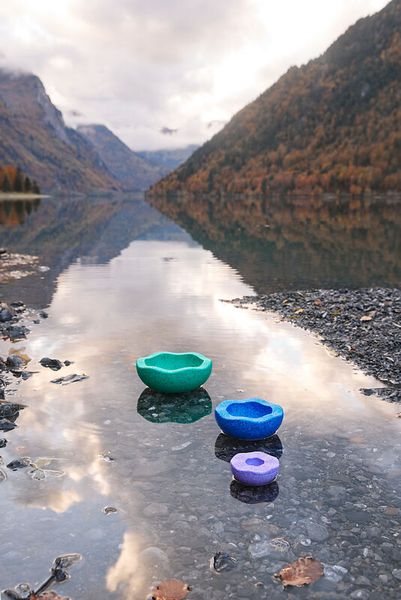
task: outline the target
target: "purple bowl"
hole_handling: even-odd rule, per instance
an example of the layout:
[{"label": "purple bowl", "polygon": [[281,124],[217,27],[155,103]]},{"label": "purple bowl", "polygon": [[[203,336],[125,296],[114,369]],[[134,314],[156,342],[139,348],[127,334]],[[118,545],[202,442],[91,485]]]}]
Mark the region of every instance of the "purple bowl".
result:
[{"label": "purple bowl", "polygon": [[277,458],[263,452],[255,451],[256,452],[238,453],[232,458],[230,462],[232,472],[235,479],[241,483],[250,486],[261,486],[269,484],[276,478],[279,471],[279,462]]}]

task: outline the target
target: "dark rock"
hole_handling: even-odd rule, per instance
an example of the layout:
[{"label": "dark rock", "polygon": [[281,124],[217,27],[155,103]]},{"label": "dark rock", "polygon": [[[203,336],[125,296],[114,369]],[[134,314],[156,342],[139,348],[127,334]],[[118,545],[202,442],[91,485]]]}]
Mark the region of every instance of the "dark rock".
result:
[{"label": "dark rock", "polygon": [[51,370],[56,371],[60,370],[63,366],[63,363],[59,360],[46,357],[45,357],[40,360],[40,364],[44,367],[50,368]]},{"label": "dark rock", "polygon": [[40,317],[44,319],[47,319],[48,317],[48,313],[45,311],[40,311],[39,314]]},{"label": "dark rock", "polygon": [[71,374],[64,377],[59,378],[51,381],[53,383],[61,385],[67,385],[72,383],[81,381],[85,380],[89,378],[90,377],[84,374],[81,375],[77,374]]},{"label": "dark rock", "polygon": [[16,459],[12,461],[6,465],[10,470],[15,471],[28,467],[31,463],[31,459],[28,457],[22,457],[24,458]]},{"label": "dark rock", "polygon": [[4,448],[7,444],[8,443],[7,439],[3,438],[1,438],[0,441],[0,448]]},{"label": "dark rock", "polygon": [[24,405],[8,402],[4,402],[6,403],[0,403],[0,418],[12,419],[17,417],[19,413],[20,410],[24,408]]},{"label": "dark rock", "polygon": [[6,362],[6,366],[12,371],[20,371],[25,365],[25,363],[23,359],[19,356],[14,354],[15,355],[9,355],[7,358]]},{"label": "dark rock", "polygon": [[17,341],[23,339],[25,339],[27,335],[30,331],[27,327],[23,326],[16,325],[12,325],[7,328],[6,333],[8,337],[9,337],[11,341]]},{"label": "dark rock", "polygon": [[3,431],[10,431],[17,427],[17,425],[8,419],[4,418],[3,418],[1,419],[0,420],[0,430]]},{"label": "dark rock", "polygon": [[66,360],[65,360],[64,363],[65,366],[69,366],[75,363],[72,362],[74,361]]},{"label": "dark rock", "polygon": [[0,322],[5,322],[10,321],[12,320],[14,315],[13,314],[8,308],[2,308],[0,311]]},{"label": "dark rock", "polygon": [[210,566],[213,571],[220,573],[226,571],[230,571],[237,567],[238,563],[237,559],[224,552],[217,552],[212,558],[210,562]]}]

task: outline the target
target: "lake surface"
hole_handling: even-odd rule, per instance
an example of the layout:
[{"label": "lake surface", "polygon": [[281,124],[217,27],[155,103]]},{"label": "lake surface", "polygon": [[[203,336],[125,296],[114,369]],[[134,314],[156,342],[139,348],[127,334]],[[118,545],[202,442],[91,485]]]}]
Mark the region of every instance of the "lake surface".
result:
[{"label": "lake surface", "polygon": [[[377,382],[328,352],[315,337],[266,313],[239,309],[222,300],[266,290],[305,286],[313,281],[344,285],[339,268],[342,260],[348,278],[366,259],[346,254],[360,246],[332,244],[326,237],[327,230],[340,231],[337,225],[310,212],[307,218],[325,233],[310,240],[311,224],[303,237],[294,216],[281,225],[282,239],[292,239],[296,232],[300,270],[295,269],[293,242],[279,242],[273,254],[259,253],[258,236],[231,239],[213,231],[214,218],[206,223],[202,207],[192,205],[171,220],[140,199],[44,199],[34,205],[0,207],[0,244],[11,251],[39,256],[39,264],[50,268],[0,285],[3,300],[19,300],[48,310],[49,318],[31,326],[29,339],[13,344],[2,340],[0,355],[8,355],[10,347],[22,349],[32,358],[27,369],[38,372],[26,381],[13,380],[9,397],[27,405],[1,454],[5,464],[17,457],[46,458],[44,469],[65,473],[35,481],[24,469],[14,472],[2,467],[8,478],[0,484],[0,510],[2,515],[0,576],[1,588],[24,582],[37,583],[45,579],[54,556],[68,552],[80,552],[84,559],[71,570],[71,580],[55,589],[74,600],[116,599],[135,600],[145,598],[154,580],[177,577],[194,587],[189,600],[283,598],[283,590],[270,576],[290,561],[308,553],[326,564],[326,576],[314,585],[289,593],[301,599],[398,599],[401,573],[401,420],[396,418],[397,408],[373,397],[364,397],[358,389],[375,386]],[[281,471],[277,483],[257,493],[233,483],[228,460],[233,452],[232,443],[220,433],[210,410],[222,399],[258,396],[282,404],[287,415],[278,436],[265,449],[280,457]],[[200,351],[214,360],[214,370],[202,393],[194,393],[186,406],[179,401],[151,402],[135,372],[134,359],[160,349]],[[394,283],[400,273],[398,210],[383,203],[380,220],[376,205],[371,220],[383,223],[378,246],[369,228],[364,249],[372,264],[353,282]],[[210,569],[210,559],[218,552],[226,552],[238,560],[235,569],[217,574]],[[75,361],[55,374],[37,362],[45,356]],[[53,378],[72,373],[87,374],[89,379],[63,387],[50,383]],[[313,255],[326,257],[307,270],[307,252],[313,245]],[[288,262],[268,264],[268,255],[277,258],[281,246]],[[106,515],[105,506],[118,510]],[[225,228],[236,227],[226,219]]]}]

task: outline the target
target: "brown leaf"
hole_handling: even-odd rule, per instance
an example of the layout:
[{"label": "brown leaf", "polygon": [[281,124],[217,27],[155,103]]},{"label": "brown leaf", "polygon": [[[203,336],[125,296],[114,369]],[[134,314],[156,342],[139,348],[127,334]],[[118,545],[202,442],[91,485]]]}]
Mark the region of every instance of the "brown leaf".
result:
[{"label": "brown leaf", "polygon": [[316,560],[310,556],[301,557],[293,563],[285,566],[277,573],[273,576],[281,581],[284,587],[293,586],[300,587],[304,585],[313,583],[322,577],[324,572],[322,563],[320,561]]},{"label": "brown leaf", "polygon": [[295,310],[294,314],[301,314],[305,311],[304,310],[303,308],[299,308]]},{"label": "brown leaf", "polygon": [[156,600],[183,600],[188,594],[191,588],[187,584],[180,580],[172,579],[163,581],[153,589],[153,598]]}]

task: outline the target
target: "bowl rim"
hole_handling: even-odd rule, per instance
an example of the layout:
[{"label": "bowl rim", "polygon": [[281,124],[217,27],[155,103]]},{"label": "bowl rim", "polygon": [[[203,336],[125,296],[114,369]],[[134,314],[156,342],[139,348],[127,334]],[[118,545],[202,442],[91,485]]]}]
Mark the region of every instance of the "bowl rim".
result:
[{"label": "bowl rim", "polygon": [[[236,400],[234,399],[221,401],[215,408],[215,414],[227,421],[240,421],[252,423],[262,423],[270,421],[273,417],[284,417],[284,410],[280,405],[272,403],[257,397],[252,397],[250,398]],[[255,402],[271,408],[273,411],[263,416],[256,417],[252,417],[232,415],[227,411],[227,408],[230,404],[237,403],[245,404],[251,402]]]},{"label": "bowl rim", "polygon": [[[142,357],[141,357],[136,360],[136,368],[143,371],[146,370],[156,371],[165,374],[177,374],[190,371],[201,370],[212,366],[212,360],[200,353],[194,352],[183,352],[179,353],[166,351],[161,351]],[[169,369],[159,366],[146,364],[146,361],[160,355],[181,356],[194,356],[198,358],[202,361],[199,365],[182,367],[175,369]]]}]

